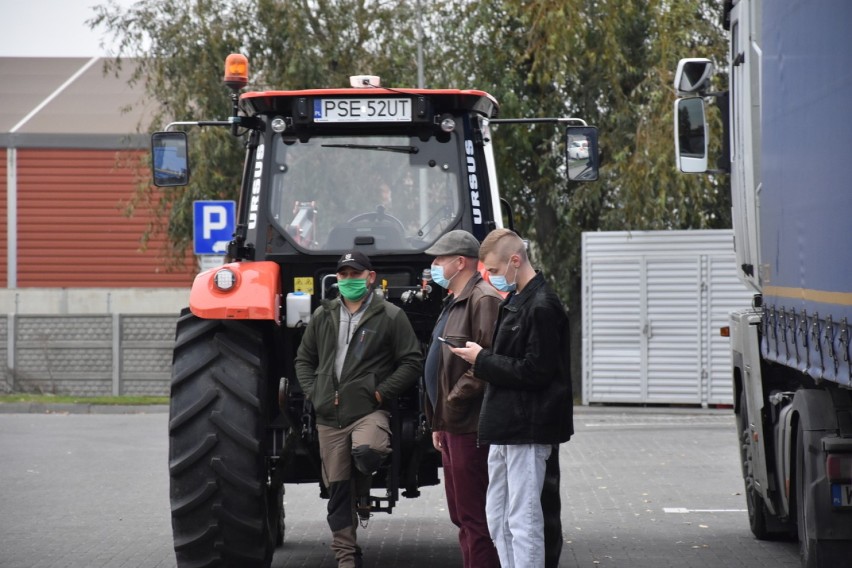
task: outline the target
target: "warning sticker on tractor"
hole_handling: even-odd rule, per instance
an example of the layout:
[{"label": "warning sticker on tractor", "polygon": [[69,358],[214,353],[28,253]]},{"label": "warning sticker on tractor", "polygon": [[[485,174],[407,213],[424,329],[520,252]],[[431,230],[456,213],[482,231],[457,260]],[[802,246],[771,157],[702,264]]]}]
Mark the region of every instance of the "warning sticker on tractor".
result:
[{"label": "warning sticker on tractor", "polygon": [[294,277],[294,292],[303,292],[310,295],[314,295],[314,285],[312,277]]}]

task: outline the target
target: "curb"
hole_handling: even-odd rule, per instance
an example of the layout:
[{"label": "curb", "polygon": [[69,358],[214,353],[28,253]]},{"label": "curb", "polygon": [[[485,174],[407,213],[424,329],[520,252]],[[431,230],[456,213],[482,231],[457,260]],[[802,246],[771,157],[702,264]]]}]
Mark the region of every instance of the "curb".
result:
[{"label": "curb", "polygon": [[169,409],[168,405],[107,405],[78,403],[52,404],[22,402],[20,403],[0,403],[0,414],[151,414],[168,413]]}]

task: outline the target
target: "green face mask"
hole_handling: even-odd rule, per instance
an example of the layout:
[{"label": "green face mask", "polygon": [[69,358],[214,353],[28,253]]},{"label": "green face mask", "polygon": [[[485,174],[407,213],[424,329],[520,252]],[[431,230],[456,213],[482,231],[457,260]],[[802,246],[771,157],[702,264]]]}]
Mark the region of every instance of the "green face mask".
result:
[{"label": "green face mask", "polygon": [[353,301],[357,301],[364,297],[367,292],[367,279],[360,279],[352,278],[351,279],[338,280],[338,286],[340,293],[346,300]]}]

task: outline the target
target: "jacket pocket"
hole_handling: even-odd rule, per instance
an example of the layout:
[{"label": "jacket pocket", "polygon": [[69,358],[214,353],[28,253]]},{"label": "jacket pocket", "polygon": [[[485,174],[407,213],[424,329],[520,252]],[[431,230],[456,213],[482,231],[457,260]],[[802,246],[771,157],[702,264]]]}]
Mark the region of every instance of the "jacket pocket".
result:
[{"label": "jacket pocket", "polygon": [[348,380],[339,385],[339,404],[342,423],[346,424],[369,413],[378,408],[379,404],[375,396],[377,379],[374,373],[367,373]]},{"label": "jacket pocket", "polygon": [[478,399],[455,399],[448,400],[444,406],[444,422],[452,426],[458,426],[472,420],[471,413],[478,411],[479,402]]},{"label": "jacket pocket", "polygon": [[335,415],[335,411],[333,402],[335,389],[332,375],[329,373],[318,373],[316,377],[314,388],[309,397],[313,405],[317,415],[329,419],[333,419]]},{"label": "jacket pocket", "polygon": [[352,357],[359,362],[365,358],[365,354],[369,353],[369,348],[375,341],[377,333],[374,329],[362,328],[356,332],[352,339],[355,344],[352,348]]}]

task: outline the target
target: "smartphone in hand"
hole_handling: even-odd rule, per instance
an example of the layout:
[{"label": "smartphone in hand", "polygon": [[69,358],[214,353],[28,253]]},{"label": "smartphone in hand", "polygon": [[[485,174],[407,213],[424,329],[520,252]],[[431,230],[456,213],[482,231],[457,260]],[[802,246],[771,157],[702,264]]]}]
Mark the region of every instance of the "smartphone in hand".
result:
[{"label": "smartphone in hand", "polygon": [[453,338],[450,339],[439,336],[437,339],[451,347],[458,348],[465,347],[465,343],[457,339]]}]

